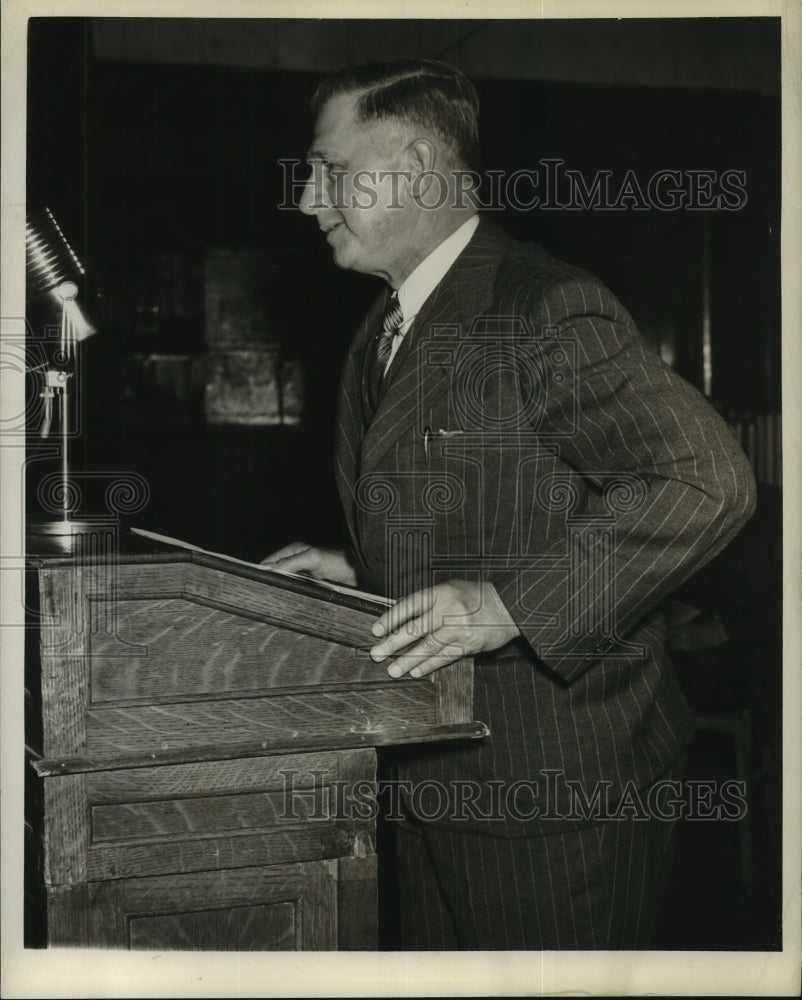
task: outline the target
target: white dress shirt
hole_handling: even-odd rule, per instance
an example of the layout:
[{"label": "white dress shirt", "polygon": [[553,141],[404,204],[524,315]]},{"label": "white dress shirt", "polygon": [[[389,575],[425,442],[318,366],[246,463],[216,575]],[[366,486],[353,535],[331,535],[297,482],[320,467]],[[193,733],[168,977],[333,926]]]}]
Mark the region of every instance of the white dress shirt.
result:
[{"label": "white dress shirt", "polygon": [[423,304],[468,244],[479,223],[479,215],[474,215],[457,229],[431,252],[415,269],[397,290],[398,297],[404,318],[397,335],[393,337],[390,353],[386,362],[385,372],[389,369],[403,339]]}]

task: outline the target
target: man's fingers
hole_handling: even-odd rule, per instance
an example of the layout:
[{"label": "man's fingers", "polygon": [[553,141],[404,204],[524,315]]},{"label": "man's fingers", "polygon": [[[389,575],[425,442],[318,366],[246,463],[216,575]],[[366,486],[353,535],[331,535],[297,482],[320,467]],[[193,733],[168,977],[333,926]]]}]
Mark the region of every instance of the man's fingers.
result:
[{"label": "man's fingers", "polygon": [[313,552],[305,552],[279,559],[269,564],[274,567],[283,570],[296,573],[311,572],[319,567],[320,560]]},{"label": "man's fingers", "polygon": [[456,644],[439,642],[435,636],[427,636],[427,638],[399,657],[388,667],[388,674],[395,679],[408,675],[417,678],[426,676],[434,671],[458,660],[464,655],[464,648]]},{"label": "man's fingers", "polygon": [[329,580],[351,586],[356,585],[357,581],[354,569],[344,553],[338,550],[322,549],[302,543],[292,543],[268,557],[263,564],[279,570],[308,575],[315,579]]},{"label": "man's fingers", "polygon": [[261,560],[261,564],[273,564],[306,551],[309,551],[310,547],[305,543],[295,542],[287,545],[267,556]]},{"label": "man's fingers", "polygon": [[393,655],[400,650],[419,640],[429,632],[429,622],[422,618],[417,618],[405,622],[402,628],[398,631],[392,632],[370,650],[370,654],[375,662],[381,662],[389,656]]},{"label": "man's fingers", "polygon": [[374,636],[381,637],[390,632],[394,632],[402,625],[411,619],[418,618],[424,615],[433,608],[436,598],[436,588],[428,588],[409,595],[401,599],[391,608],[376,620],[371,628]]},{"label": "man's fingers", "polygon": [[322,561],[320,550],[303,543],[292,543],[263,560],[261,564],[289,572],[300,573],[308,573],[313,576],[320,570]]}]

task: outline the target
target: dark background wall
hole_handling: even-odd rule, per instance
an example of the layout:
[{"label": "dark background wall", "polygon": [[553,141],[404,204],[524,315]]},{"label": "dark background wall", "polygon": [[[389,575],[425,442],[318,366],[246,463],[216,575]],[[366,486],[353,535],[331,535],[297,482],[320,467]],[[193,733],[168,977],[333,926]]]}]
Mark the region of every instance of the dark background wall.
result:
[{"label": "dark background wall", "polygon": [[[507,230],[599,275],[630,309],[645,335],[684,376],[712,395],[731,423],[753,428],[777,421],[780,408],[779,262],[779,23],[770,19],[568,22],[224,22],[70,18],[30,21],[28,97],[28,202],[51,206],[107,302],[102,332],[85,343],[85,433],[74,454],[85,469],[137,470],[150,483],[151,502],[137,524],[253,560],[294,537],[337,545],[341,527],[331,474],[331,440],[337,371],[354,324],[380,289],[376,280],[335,270],[315,225],[295,211],[277,209],[286,196],[280,158],[303,159],[311,131],[307,102],[322,73],[362,58],[410,55],[450,58],[473,77],[482,103],[482,134],[486,170],[535,169],[542,158],[558,158],[588,178],[605,169],[619,182],[629,169],[644,181],[659,170],[745,171],[747,199],[739,210],[506,210],[498,219]],[[278,366],[302,373],[305,400],[300,423],[268,426],[210,423],[203,410],[210,344],[216,336],[208,306],[208,257],[222,250],[251,257],[264,265],[264,289],[251,291]],[[765,439],[762,476],[778,480],[777,442]],[[232,307],[235,318],[250,314],[247,300]],[[705,329],[712,368],[704,373]]]}]

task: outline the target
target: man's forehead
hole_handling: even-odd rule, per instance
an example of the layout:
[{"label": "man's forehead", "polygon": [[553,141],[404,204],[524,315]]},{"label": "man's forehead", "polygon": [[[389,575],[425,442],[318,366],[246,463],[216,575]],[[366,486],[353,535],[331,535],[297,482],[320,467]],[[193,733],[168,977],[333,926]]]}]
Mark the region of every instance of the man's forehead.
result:
[{"label": "man's forehead", "polygon": [[365,140],[385,139],[384,132],[397,133],[398,124],[383,121],[371,122],[362,122],[358,120],[356,104],[362,92],[333,95],[321,108],[316,121],[313,139],[310,145],[309,158],[329,157],[338,152],[345,152],[357,142]]},{"label": "man's forehead", "polygon": [[313,141],[312,146],[316,148],[329,142],[335,141],[341,136],[352,135],[356,129],[360,127],[357,120],[355,104],[358,95],[354,94],[335,95],[326,102],[319,111],[315,124]]}]

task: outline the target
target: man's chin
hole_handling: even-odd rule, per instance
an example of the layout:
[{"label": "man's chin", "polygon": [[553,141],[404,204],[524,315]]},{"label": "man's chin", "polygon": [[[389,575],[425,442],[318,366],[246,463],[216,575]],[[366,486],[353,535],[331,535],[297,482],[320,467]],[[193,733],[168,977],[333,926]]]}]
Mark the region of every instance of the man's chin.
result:
[{"label": "man's chin", "polygon": [[360,264],[358,258],[353,254],[347,253],[343,247],[333,248],[332,258],[334,263],[338,268],[350,270],[361,273],[371,273],[368,268]]},{"label": "man's chin", "polygon": [[363,257],[361,260],[358,252],[353,252],[355,248],[351,247],[351,253],[346,245],[341,244],[332,247],[332,259],[334,263],[339,269],[350,270],[358,273],[379,276],[383,276],[383,273],[375,268],[372,261],[365,261]]},{"label": "man's chin", "polygon": [[332,259],[336,266],[342,269],[354,269],[354,262],[352,255],[348,254],[343,247],[336,246],[332,248]]}]

